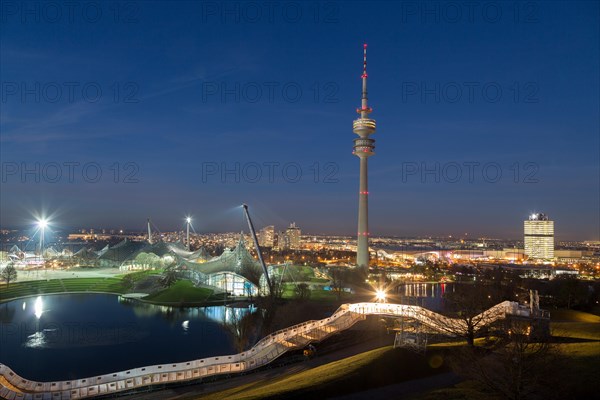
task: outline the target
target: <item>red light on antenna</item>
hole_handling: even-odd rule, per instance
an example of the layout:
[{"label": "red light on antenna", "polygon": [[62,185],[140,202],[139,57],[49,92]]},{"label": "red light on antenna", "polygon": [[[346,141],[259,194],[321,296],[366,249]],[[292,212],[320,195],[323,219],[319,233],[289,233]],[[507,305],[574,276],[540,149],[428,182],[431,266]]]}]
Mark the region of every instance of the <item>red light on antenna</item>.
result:
[{"label": "red light on antenna", "polygon": [[364,48],[367,48],[367,44],[365,42],[364,44]]}]

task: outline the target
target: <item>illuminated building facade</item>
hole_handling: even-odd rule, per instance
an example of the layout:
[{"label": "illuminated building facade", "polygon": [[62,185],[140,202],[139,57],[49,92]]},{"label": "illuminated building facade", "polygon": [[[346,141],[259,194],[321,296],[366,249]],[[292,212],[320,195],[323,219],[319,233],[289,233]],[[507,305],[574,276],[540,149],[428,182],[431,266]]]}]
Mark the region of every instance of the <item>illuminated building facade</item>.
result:
[{"label": "illuminated building facade", "polygon": [[300,249],[301,245],[301,232],[300,228],[296,226],[295,222],[294,222],[290,224],[290,225],[286,230],[286,236],[288,241],[289,249],[295,250]]},{"label": "illuminated building facade", "polygon": [[261,229],[258,233],[258,237],[260,246],[272,248],[274,246],[275,236],[275,228],[272,224],[271,226],[267,226]]},{"label": "illuminated building facade", "polygon": [[524,221],[524,250],[529,259],[545,261],[550,261],[554,259],[554,221],[549,220],[548,215],[541,213],[534,213],[529,216],[528,220]]}]

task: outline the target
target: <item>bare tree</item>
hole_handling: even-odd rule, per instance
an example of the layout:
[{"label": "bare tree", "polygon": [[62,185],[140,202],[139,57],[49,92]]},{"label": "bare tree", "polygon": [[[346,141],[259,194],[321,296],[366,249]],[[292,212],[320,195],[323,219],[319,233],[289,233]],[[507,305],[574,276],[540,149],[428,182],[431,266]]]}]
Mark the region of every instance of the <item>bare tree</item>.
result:
[{"label": "bare tree", "polygon": [[295,290],[295,294],[296,298],[300,301],[304,301],[310,298],[310,291],[307,283],[300,283],[296,286]]},{"label": "bare tree", "polygon": [[228,331],[232,334],[234,346],[238,352],[242,352],[250,346],[252,338],[256,338],[258,335],[259,319],[260,317],[258,313],[250,313],[242,314],[233,309],[232,311],[231,318],[224,324]]},{"label": "bare tree", "polygon": [[177,271],[173,268],[168,268],[163,272],[160,279],[160,283],[165,287],[169,287],[179,279],[178,271]]},{"label": "bare tree", "polygon": [[345,271],[339,268],[330,268],[331,283],[331,287],[333,291],[337,294],[338,301],[341,301],[342,294],[346,283],[346,276]]},{"label": "bare tree", "polygon": [[255,265],[250,263],[246,263],[242,265],[242,269],[240,273],[243,276],[249,281],[255,285],[260,286],[260,278],[263,273],[261,269]]},{"label": "bare tree", "polygon": [[278,276],[274,276],[271,280],[271,289],[269,293],[269,297],[274,301],[278,301],[283,297],[284,285],[282,281]]},{"label": "bare tree", "polygon": [[554,348],[546,341],[540,342],[532,341],[529,335],[529,328],[523,325],[517,326],[513,325],[504,337],[499,338],[489,349],[475,348],[465,348],[455,354],[451,363],[456,372],[466,378],[471,379],[479,383],[485,388],[489,389],[507,399],[516,400],[535,398],[551,398],[553,393],[557,394],[553,381],[559,378],[559,358]]},{"label": "bare tree", "polygon": [[9,287],[11,281],[15,281],[17,278],[17,271],[13,265],[9,264],[1,271],[0,272],[0,280],[4,281],[7,283],[7,287]]},{"label": "bare tree", "polygon": [[479,285],[457,285],[454,292],[447,293],[444,297],[445,307],[451,317],[459,319],[460,323],[455,323],[454,321],[442,318],[437,321],[442,329],[449,333],[465,338],[469,346],[474,346],[474,339],[480,330],[487,325],[493,315],[486,311],[491,307],[500,301],[491,286]]},{"label": "bare tree", "polygon": [[272,325],[274,319],[281,304],[282,300],[284,286],[279,278],[275,275],[271,280],[271,287],[269,292],[266,296],[262,296],[258,299],[259,308],[263,310],[263,333],[266,334],[271,333]]}]

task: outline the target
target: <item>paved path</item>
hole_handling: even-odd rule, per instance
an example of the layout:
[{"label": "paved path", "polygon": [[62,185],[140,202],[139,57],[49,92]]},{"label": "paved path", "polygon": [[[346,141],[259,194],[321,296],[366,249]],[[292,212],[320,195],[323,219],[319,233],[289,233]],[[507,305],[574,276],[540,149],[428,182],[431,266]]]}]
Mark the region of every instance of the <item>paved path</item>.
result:
[{"label": "paved path", "polygon": [[129,294],[124,294],[120,297],[131,299],[139,299],[148,296],[148,293],[127,293]]},{"label": "paved path", "polygon": [[63,270],[35,270],[23,271],[19,270],[17,280],[14,282],[20,282],[40,280],[79,278],[106,278],[125,273],[117,268],[96,268],[88,270],[81,269]]}]

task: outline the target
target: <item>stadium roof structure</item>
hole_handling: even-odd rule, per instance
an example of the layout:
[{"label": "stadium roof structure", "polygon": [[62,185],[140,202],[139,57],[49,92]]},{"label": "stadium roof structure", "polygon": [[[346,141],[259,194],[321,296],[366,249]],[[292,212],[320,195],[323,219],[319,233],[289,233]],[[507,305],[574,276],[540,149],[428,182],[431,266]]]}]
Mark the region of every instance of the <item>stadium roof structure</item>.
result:
[{"label": "stadium roof structure", "polygon": [[262,268],[258,261],[252,257],[247,248],[242,233],[237,245],[233,250],[227,249],[219,256],[212,259],[204,263],[185,263],[186,267],[207,275],[224,272],[233,272],[245,278],[250,282],[258,286],[260,283],[260,278],[263,273]]},{"label": "stadium roof structure", "polygon": [[98,257],[98,255],[96,252],[85,247],[83,247],[73,254],[73,257],[76,258],[89,260],[90,259],[94,259]]},{"label": "stadium roof structure", "polygon": [[98,259],[100,260],[104,260],[116,262],[122,262],[130,258],[137,252],[145,246],[145,243],[141,242],[131,241],[126,238],[114,246],[107,246],[101,250]]},{"label": "stadium roof structure", "polygon": [[169,244],[171,251],[178,256],[184,259],[189,261],[198,260],[207,261],[212,258],[206,249],[202,247],[197,250],[192,252],[187,250],[185,246],[179,241]]},{"label": "stadium roof structure", "polygon": [[44,258],[53,258],[58,257],[61,253],[52,246],[51,246],[47,248],[42,252]]},{"label": "stadium roof structure", "polygon": [[163,257],[169,255],[180,262],[185,260],[193,262],[198,260],[205,261],[209,260],[211,257],[207,250],[203,247],[193,252],[188,251],[180,241],[171,243],[160,241],[152,244],[148,243],[129,257],[129,259],[133,259],[142,253],[153,254],[159,257]]}]

